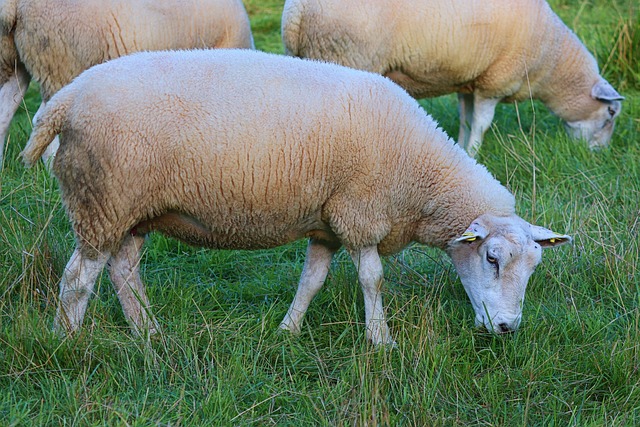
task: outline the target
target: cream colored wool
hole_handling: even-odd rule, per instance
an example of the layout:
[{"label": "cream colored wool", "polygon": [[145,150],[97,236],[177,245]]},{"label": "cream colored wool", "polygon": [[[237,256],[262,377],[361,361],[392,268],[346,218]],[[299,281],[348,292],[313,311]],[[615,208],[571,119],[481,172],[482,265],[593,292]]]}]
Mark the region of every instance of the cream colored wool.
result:
[{"label": "cream colored wool", "polygon": [[[490,235],[500,239],[499,252],[512,254],[501,269],[505,282],[490,289],[505,289],[495,298],[497,309],[478,296],[477,321],[493,327],[491,322],[502,325],[497,331],[514,330],[519,323],[526,281],[540,259],[542,240],[549,241],[550,231],[530,225],[515,215],[513,195],[451,140],[403,89],[381,76],[335,65],[252,51],[232,50],[188,51],[140,53],[98,65],[86,71],[50,99],[39,118],[23,154],[26,164],[34,164],[58,132],[62,143],[53,165],[78,245],[62,280],[58,326],[66,314],[70,331],[78,329],[86,306],[66,295],[89,293],[98,271],[110,258],[111,275],[122,302],[135,329],[142,329],[144,308],[126,306],[146,298],[139,276],[131,286],[141,298],[126,295],[125,279],[137,271],[141,242],[136,240],[154,229],[192,244],[217,248],[267,249],[309,236],[309,254],[296,299],[282,325],[295,333],[310,301],[324,281],[334,251],[344,245],[361,271],[369,338],[376,343],[392,343],[381,306],[382,269],[378,256],[397,252],[414,241],[448,250],[467,286],[486,288],[485,281],[499,279],[490,269],[483,273],[473,262],[485,256],[478,244]],[[469,226],[477,235],[471,241],[465,231]]]},{"label": "cream colored wool", "polygon": [[434,97],[450,93],[460,93],[461,124],[458,142],[473,155],[480,146],[483,135],[491,123],[497,102],[521,101],[532,97],[540,100],[566,123],[571,136],[587,139],[590,146],[608,145],[613,129],[614,119],[620,112],[622,98],[600,75],[596,61],[580,41],[543,0],[488,1],[484,0],[286,0],[282,21],[282,36],[286,53],[295,56],[324,60],[388,76],[417,98]]},{"label": "cream colored wool", "polygon": [[443,248],[477,217],[487,212],[503,216],[514,214],[514,197],[486,171],[451,141],[404,91],[383,77],[335,66],[272,55],[260,55],[260,68],[239,51],[213,55],[206,51],[176,53],[138,54],[88,70],[48,103],[25,150],[25,159],[31,164],[55,134],[62,131],[62,143],[52,169],[60,181],[63,197],[83,247],[115,251],[128,231],[141,221],[183,207],[202,223],[215,224],[215,247],[270,248],[302,237],[311,230],[331,228],[341,242],[352,247],[381,244],[384,253],[396,252],[413,239]]},{"label": "cream colored wool", "polygon": [[111,59],[139,51],[200,48],[254,48],[248,17],[241,0],[0,0],[0,161],[2,157],[2,149],[12,116],[22,100],[31,78],[40,85],[43,102],[47,101],[56,92],[87,68]]}]

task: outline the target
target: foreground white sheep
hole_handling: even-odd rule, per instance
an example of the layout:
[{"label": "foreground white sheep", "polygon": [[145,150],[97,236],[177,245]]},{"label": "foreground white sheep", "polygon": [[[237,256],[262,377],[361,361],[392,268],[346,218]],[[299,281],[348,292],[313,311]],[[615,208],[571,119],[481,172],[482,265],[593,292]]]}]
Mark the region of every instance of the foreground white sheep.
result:
[{"label": "foreground white sheep", "polygon": [[298,291],[281,327],[297,332],[309,303],[325,281],[333,254],[344,245],[357,267],[364,296],[368,337],[375,343],[392,343],[383,311],[381,295],[383,272],[379,256],[397,252],[414,240],[448,251],[474,306],[477,322],[497,332],[513,330],[519,326],[526,282],[541,258],[541,249],[567,242],[570,238],[530,224],[515,215],[513,196],[444,134],[404,90],[381,76],[329,64],[242,50],[138,53],[91,68],[54,96],[45,106],[22,156],[28,164],[34,163],[57,133],[61,132],[61,145],[53,165],[78,243],[61,280],[60,304],[55,323],[57,330],[76,331],[80,326],[98,274],[106,264],[127,317],[134,329],[155,328],[148,316],[148,302],[138,269],[144,234],[156,230],[191,244],[218,248],[266,249],[309,236],[307,256]]},{"label": "foreground white sheep", "polygon": [[248,16],[240,0],[0,0],[0,163],[2,159],[4,143],[11,120],[27,89],[30,77],[39,83],[43,102],[87,68],[110,59],[142,50],[153,50],[224,47],[229,48],[253,48],[253,43]]},{"label": "foreground white sheep", "polygon": [[532,97],[540,100],[566,123],[570,136],[586,139],[591,147],[607,145],[613,132],[614,120],[620,111],[622,97],[600,76],[595,59],[543,0],[513,0],[508,2],[492,0],[401,0],[396,1],[364,0],[286,0],[282,21],[282,35],[286,52],[295,56],[325,60],[385,75],[403,87],[415,98],[433,97],[456,92],[459,98],[460,122],[459,142],[473,156],[479,148],[484,134],[491,124],[497,103],[523,100]]}]

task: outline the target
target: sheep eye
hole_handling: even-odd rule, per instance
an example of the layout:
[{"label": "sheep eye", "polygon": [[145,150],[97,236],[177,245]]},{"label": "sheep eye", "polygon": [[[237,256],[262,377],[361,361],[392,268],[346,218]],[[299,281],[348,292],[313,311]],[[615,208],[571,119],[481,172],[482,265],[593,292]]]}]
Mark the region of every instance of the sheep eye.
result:
[{"label": "sheep eye", "polygon": [[611,107],[608,107],[608,111],[611,117],[613,118],[615,114],[616,110]]},{"label": "sheep eye", "polygon": [[489,254],[486,255],[487,262],[493,265],[498,265],[498,260],[497,258],[492,256]]}]

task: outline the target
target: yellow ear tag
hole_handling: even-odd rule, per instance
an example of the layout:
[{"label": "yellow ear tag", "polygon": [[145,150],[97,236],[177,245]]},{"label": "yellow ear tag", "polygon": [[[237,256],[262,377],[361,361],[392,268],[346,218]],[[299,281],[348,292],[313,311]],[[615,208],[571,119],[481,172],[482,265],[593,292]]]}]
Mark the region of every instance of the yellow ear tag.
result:
[{"label": "yellow ear tag", "polygon": [[549,240],[550,243],[555,243],[556,241],[556,239],[554,238],[552,238],[550,239]]},{"label": "yellow ear tag", "polygon": [[464,241],[470,241],[468,242],[474,241],[478,238],[477,237],[474,232],[468,231],[467,231],[462,234],[462,237],[469,237]]}]

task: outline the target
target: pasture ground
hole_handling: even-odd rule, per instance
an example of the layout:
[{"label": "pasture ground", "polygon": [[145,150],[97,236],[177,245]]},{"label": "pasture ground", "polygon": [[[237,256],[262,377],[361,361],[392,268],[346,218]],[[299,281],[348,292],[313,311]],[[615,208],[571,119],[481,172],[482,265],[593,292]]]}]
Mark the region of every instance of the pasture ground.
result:
[{"label": "pasture ground", "polygon": [[[292,298],[303,263],[304,241],[269,251],[217,251],[198,249],[155,235],[149,239],[143,261],[143,274],[163,336],[148,342],[131,336],[105,273],[90,304],[81,335],[64,340],[51,333],[59,278],[73,248],[73,239],[55,184],[41,165],[27,171],[17,158],[31,131],[30,119],[40,102],[36,86],[30,88],[24,107],[13,122],[0,177],[0,425],[172,425],[275,425],[540,426],[640,426],[640,45],[639,4],[633,0],[551,1],[552,7],[596,55],[606,78],[626,97],[610,148],[595,152],[567,139],[559,121],[537,101],[499,107],[478,159],[516,195],[519,214],[527,220],[574,236],[574,245],[547,252],[529,284],[522,327],[516,334],[496,337],[474,327],[473,310],[448,258],[441,252],[416,245],[384,261],[386,280],[384,301],[398,348],[382,350],[370,347],[365,339],[362,299],[353,266],[343,252],[336,257],[326,285],[310,307],[301,337],[276,332]],[[282,0],[246,0],[258,49],[282,53],[279,35]],[[456,135],[458,123],[454,96],[420,102],[450,135]]]}]

